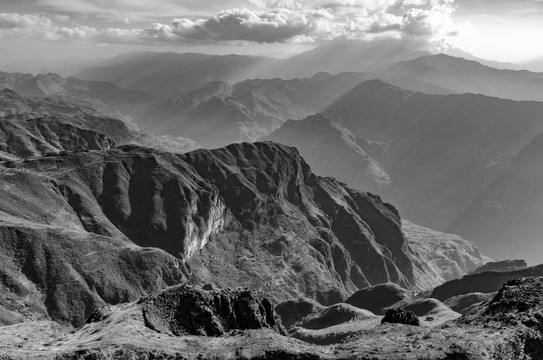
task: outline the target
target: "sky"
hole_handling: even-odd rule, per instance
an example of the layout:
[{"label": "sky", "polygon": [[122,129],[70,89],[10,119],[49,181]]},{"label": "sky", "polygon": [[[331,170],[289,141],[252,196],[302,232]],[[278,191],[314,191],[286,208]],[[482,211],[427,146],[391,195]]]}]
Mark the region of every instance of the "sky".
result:
[{"label": "sky", "polygon": [[543,0],[222,0],[0,0],[0,65],[16,64],[20,67],[53,64],[64,66],[70,63],[84,63],[135,50],[249,54],[285,57],[337,39],[351,39],[370,40],[386,37],[425,40],[438,52],[455,46],[485,59],[509,62],[515,62],[543,56]]}]

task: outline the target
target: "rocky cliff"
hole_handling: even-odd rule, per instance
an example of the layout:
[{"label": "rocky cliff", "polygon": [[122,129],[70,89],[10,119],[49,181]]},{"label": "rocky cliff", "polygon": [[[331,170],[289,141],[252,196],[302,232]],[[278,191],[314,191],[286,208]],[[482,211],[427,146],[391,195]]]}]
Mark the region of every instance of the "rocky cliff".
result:
[{"label": "rocky cliff", "polygon": [[[390,281],[409,288],[417,288],[419,280],[415,274],[413,256],[402,232],[399,216],[394,208],[373,195],[356,191],[333,179],[316,177],[295,149],[270,143],[233,145],[213,151],[202,150],[179,155],[133,146],[125,146],[104,151],[71,152],[4,163],[1,179],[2,205],[3,256],[13,265],[6,268],[5,287],[24,285],[39,305],[40,293],[47,294],[38,314],[77,326],[97,305],[131,300],[145,292],[188,279],[194,283],[209,283],[234,288],[242,284],[250,289],[265,291],[275,301],[304,295],[326,304],[338,303],[359,288]],[[20,307],[15,304],[10,309],[16,313]],[[71,236],[81,240],[70,243]],[[145,259],[146,266],[136,266]]]}]

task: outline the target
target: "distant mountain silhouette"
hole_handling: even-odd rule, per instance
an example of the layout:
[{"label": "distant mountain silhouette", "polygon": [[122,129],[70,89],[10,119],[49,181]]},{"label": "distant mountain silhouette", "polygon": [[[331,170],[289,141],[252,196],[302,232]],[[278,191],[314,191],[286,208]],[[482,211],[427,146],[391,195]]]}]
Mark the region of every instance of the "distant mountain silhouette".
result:
[{"label": "distant mountain silhouette", "polygon": [[233,85],[223,82],[211,82],[202,87],[183,96],[175,97],[154,104],[137,118],[139,127],[149,132],[184,136],[195,140],[204,147],[215,148],[242,141],[254,141],[278,128],[286,119],[301,119],[322,110],[337,96],[366,79],[366,75],[355,73],[346,73],[338,75],[320,73],[308,79],[283,80],[279,79],[263,79],[247,80]]},{"label": "distant mountain silhouette", "polygon": [[335,41],[319,46],[312,50],[296,55],[281,62],[268,70],[269,76],[287,78],[310,77],[319,72],[328,72],[334,74],[346,72],[358,72],[367,73],[379,71],[399,61],[412,59],[428,54],[429,47],[427,42],[408,41],[395,39],[383,39],[372,41],[349,40],[341,41]]},{"label": "distant mountain silhouette", "polygon": [[411,60],[402,61],[374,74],[375,77],[388,81],[395,82],[401,81],[401,85],[415,91],[419,91],[421,89],[409,86],[409,81],[416,81],[434,85],[451,91],[455,93],[472,93],[516,100],[528,100],[543,101],[543,73],[534,73],[527,71],[499,70],[474,61],[442,54],[419,57]]},{"label": "distant mountain silhouette", "polygon": [[538,57],[527,61],[520,62],[518,65],[521,67],[526,69],[530,71],[539,72],[543,72],[543,55],[542,57]]},{"label": "distant mountain silhouette", "polygon": [[277,60],[259,57],[234,55],[216,56],[212,55],[189,53],[175,53],[137,52],[122,55],[107,61],[95,67],[82,70],[74,75],[78,78],[88,80],[110,81],[119,86],[126,88],[141,90],[157,96],[165,98],[179,95],[200,88],[211,81],[237,82],[247,79],[257,77],[266,68],[277,62]]},{"label": "distant mountain silhouette", "polygon": [[120,118],[128,122],[133,121],[132,117],[149,104],[154,98],[144,92],[124,89],[118,87],[110,82],[81,80],[73,77],[65,78],[54,73],[40,74],[36,75],[19,73],[6,73],[0,72],[0,90],[10,89],[25,96],[54,98],[91,108],[103,114]]},{"label": "distant mountain silhouette", "polygon": [[106,149],[115,145],[130,144],[138,144],[155,147],[159,149],[176,152],[184,152],[192,150],[198,147],[194,141],[180,137],[151,135],[143,133],[129,123],[114,117],[106,115],[90,107],[70,102],[58,97],[26,97],[8,89],[4,89],[0,94],[0,148],[5,154],[0,157],[7,158],[6,153],[19,157],[26,157],[71,150],[85,150]]}]

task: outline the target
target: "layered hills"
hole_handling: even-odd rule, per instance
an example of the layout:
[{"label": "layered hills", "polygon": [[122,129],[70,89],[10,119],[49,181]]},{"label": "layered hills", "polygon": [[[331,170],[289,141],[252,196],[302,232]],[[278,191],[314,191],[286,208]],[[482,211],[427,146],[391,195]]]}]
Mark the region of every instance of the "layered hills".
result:
[{"label": "layered hills", "polygon": [[[526,164],[523,171],[512,170],[519,160],[512,161],[532,140],[534,135],[543,131],[543,104],[537,102],[515,101],[472,94],[452,95],[432,95],[412,92],[377,80],[363,82],[341,96],[320,115],[308,118],[298,123],[289,122],[268,137],[275,141],[299,147],[321,174],[338,177],[348,182],[354,177],[368,176],[376,180],[375,174],[386,174],[392,185],[375,190],[386,200],[397,204],[402,214],[416,223],[451,233],[459,232],[463,237],[480,242],[483,252],[498,258],[505,256],[490,239],[500,230],[477,226],[477,231],[490,232],[486,237],[471,230],[466,221],[473,220],[472,224],[480,224],[485,211],[476,217],[466,211],[471,208],[477,212],[475,204],[484,204],[481,197],[497,179],[507,179],[505,173],[509,167],[511,176],[521,176],[527,172],[539,173],[536,164]],[[365,151],[365,156],[345,138],[346,131],[352,135],[351,139],[367,139],[384,147],[387,151],[367,157],[371,152]],[[310,154],[318,154],[319,145],[314,148],[307,142],[308,138],[314,139],[315,143],[340,153],[332,163]],[[514,257],[531,259],[534,251],[517,245]],[[518,192],[528,197],[532,177],[523,175],[526,180],[514,182],[525,189]],[[525,206],[511,191],[502,191],[499,196],[510,197],[519,206]],[[519,226],[516,233],[527,243],[536,244],[529,232],[524,238]],[[523,223],[525,230],[534,229],[534,234],[540,221],[532,218],[530,227]],[[342,157],[349,159],[358,158],[359,167],[349,167],[350,161],[341,162]],[[375,189],[375,180],[369,180],[367,184],[351,183],[357,188],[367,186]],[[519,159],[537,159],[537,156],[519,155]],[[538,196],[531,196],[529,201],[536,205]],[[537,140],[528,150],[533,153]],[[379,163],[379,171],[375,172],[375,163]],[[537,209],[529,214],[537,217]],[[496,222],[504,221],[504,217],[496,218]],[[323,122],[328,129],[323,131]],[[506,220],[515,220],[514,215]],[[504,182],[501,189],[509,184]]]},{"label": "layered hills", "polygon": [[274,79],[263,79],[247,80],[231,85],[225,82],[211,82],[200,88],[182,96],[178,96],[155,102],[137,117],[138,124],[142,129],[152,133],[175,135],[191,138],[203,146],[209,148],[221,147],[235,142],[254,141],[278,128],[288,119],[301,119],[322,110],[338,96],[367,78],[364,74],[348,73],[335,76],[321,72],[311,78],[290,80]]},{"label": "layered hills", "polygon": [[269,68],[270,76],[285,78],[309,77],[319,72],[325,71],[334,74],[349,72],[374,73],[400,61],[412,59],[429,54],[429,47],[426,42],[418,41],[409,41],[389,38],[370,41],[350,40],[336,41],[325,44],[282,61],[274,67]]},{"label": "layered hills", "polygon": [[[454,93],[472,93],[515,100],[523,100],[542,101],[543,73],[530,72],[526,70],[516,70],[498,69],[484,65],[477,61],[441,54],[424,56],[399,62],[374,75],[378,78],[395,83],[402,87],[415,91],[421,90],[417,83],[431,84],[438,89],[447,89]],[[442,90],[436,91],[428,85],[423,92],[441,94]],[[416,85],[411,85],[412,81]]]},{"label": "layered hills", "polygon": [[74,76],[85,80],[110,81],[120,87],[141,90],[159,97],[168,97],[177,96],[186,92],[195,90],[213,81],[219,81],[233,83],[252,78],[258,77],[267,68],[277,61],[273,59],[249,56],[229,55],[219,56],[203,54],[187,53],[183,54],[177,53],[135,52],[116,57],[94,67],[82,70]]},{"label": "layered hills", "polygon": [[22,158],[68,150],[91,150],[106,149],[116,145],[132,143],[150,146],[173,152],[185,152],[198,148],[195,142],[186,138],[145,134],[125,121],[102,113],[94,108],[54,97],[26,97],[8,89],[4,89],[0,94],[0,148],[4,153],[14,155]]},{"label": "layered hills", "polygon": [[20,73],[10,73],[0,72],[0,90],[10,89],[24,96],[33,97],[52,98],[58,101],[63,101],[93,109],[103,114],[119,118],[130,123],[133,122],[133,117],[153,101],[153,97],[141,91],[120,88],[110,82],[104,81],[87,81],[72,77],[63,77],[53,73],[41,74],[36,75]]},{"label": "layered hills", "polygon": [[390,200],[394,200],[394,185],[390,176],[379,162],[386,159],[388,155],[388,144],[369,141],[355,136],[350,131],[336,123],[325,113],[307,117],[302,120],[289,120],[278,129],[262,139],[277,142],[291,146],[295,146],[317,174],[332,176],[356,188],[379,194],[387,194]]}]

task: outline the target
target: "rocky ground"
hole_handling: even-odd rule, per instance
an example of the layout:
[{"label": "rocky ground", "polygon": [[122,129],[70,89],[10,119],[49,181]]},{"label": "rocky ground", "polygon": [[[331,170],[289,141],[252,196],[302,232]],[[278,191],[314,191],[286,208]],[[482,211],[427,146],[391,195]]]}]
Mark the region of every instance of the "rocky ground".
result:
[{"label": "rocky ground", "polygon": [[[543,288],[543,278],[518,278],[506,283],[492,300],[471,313],[453,320],[441,322],[439,312],[430,312],[425,316],[418,316],[419,325],[381,323],[383,318],[364,310],[343,306],[322,310],[291,328],[288,336],[267,300],[259,294],[245,290],[205,290],[190,286],[178,286],[144,297],[137,302],[105,307],[93,314],[84,326],[70,333],[55,323],[45,322],[24,323],[0,328],[0,358],[7,359],[255,359],[509,359],[540,359],[543,302],[540,295]],[[317,318],[324,319],[329,311],[354,315],[345,317],[339,325],[320,323],[327,327],[315,326]]]}]

